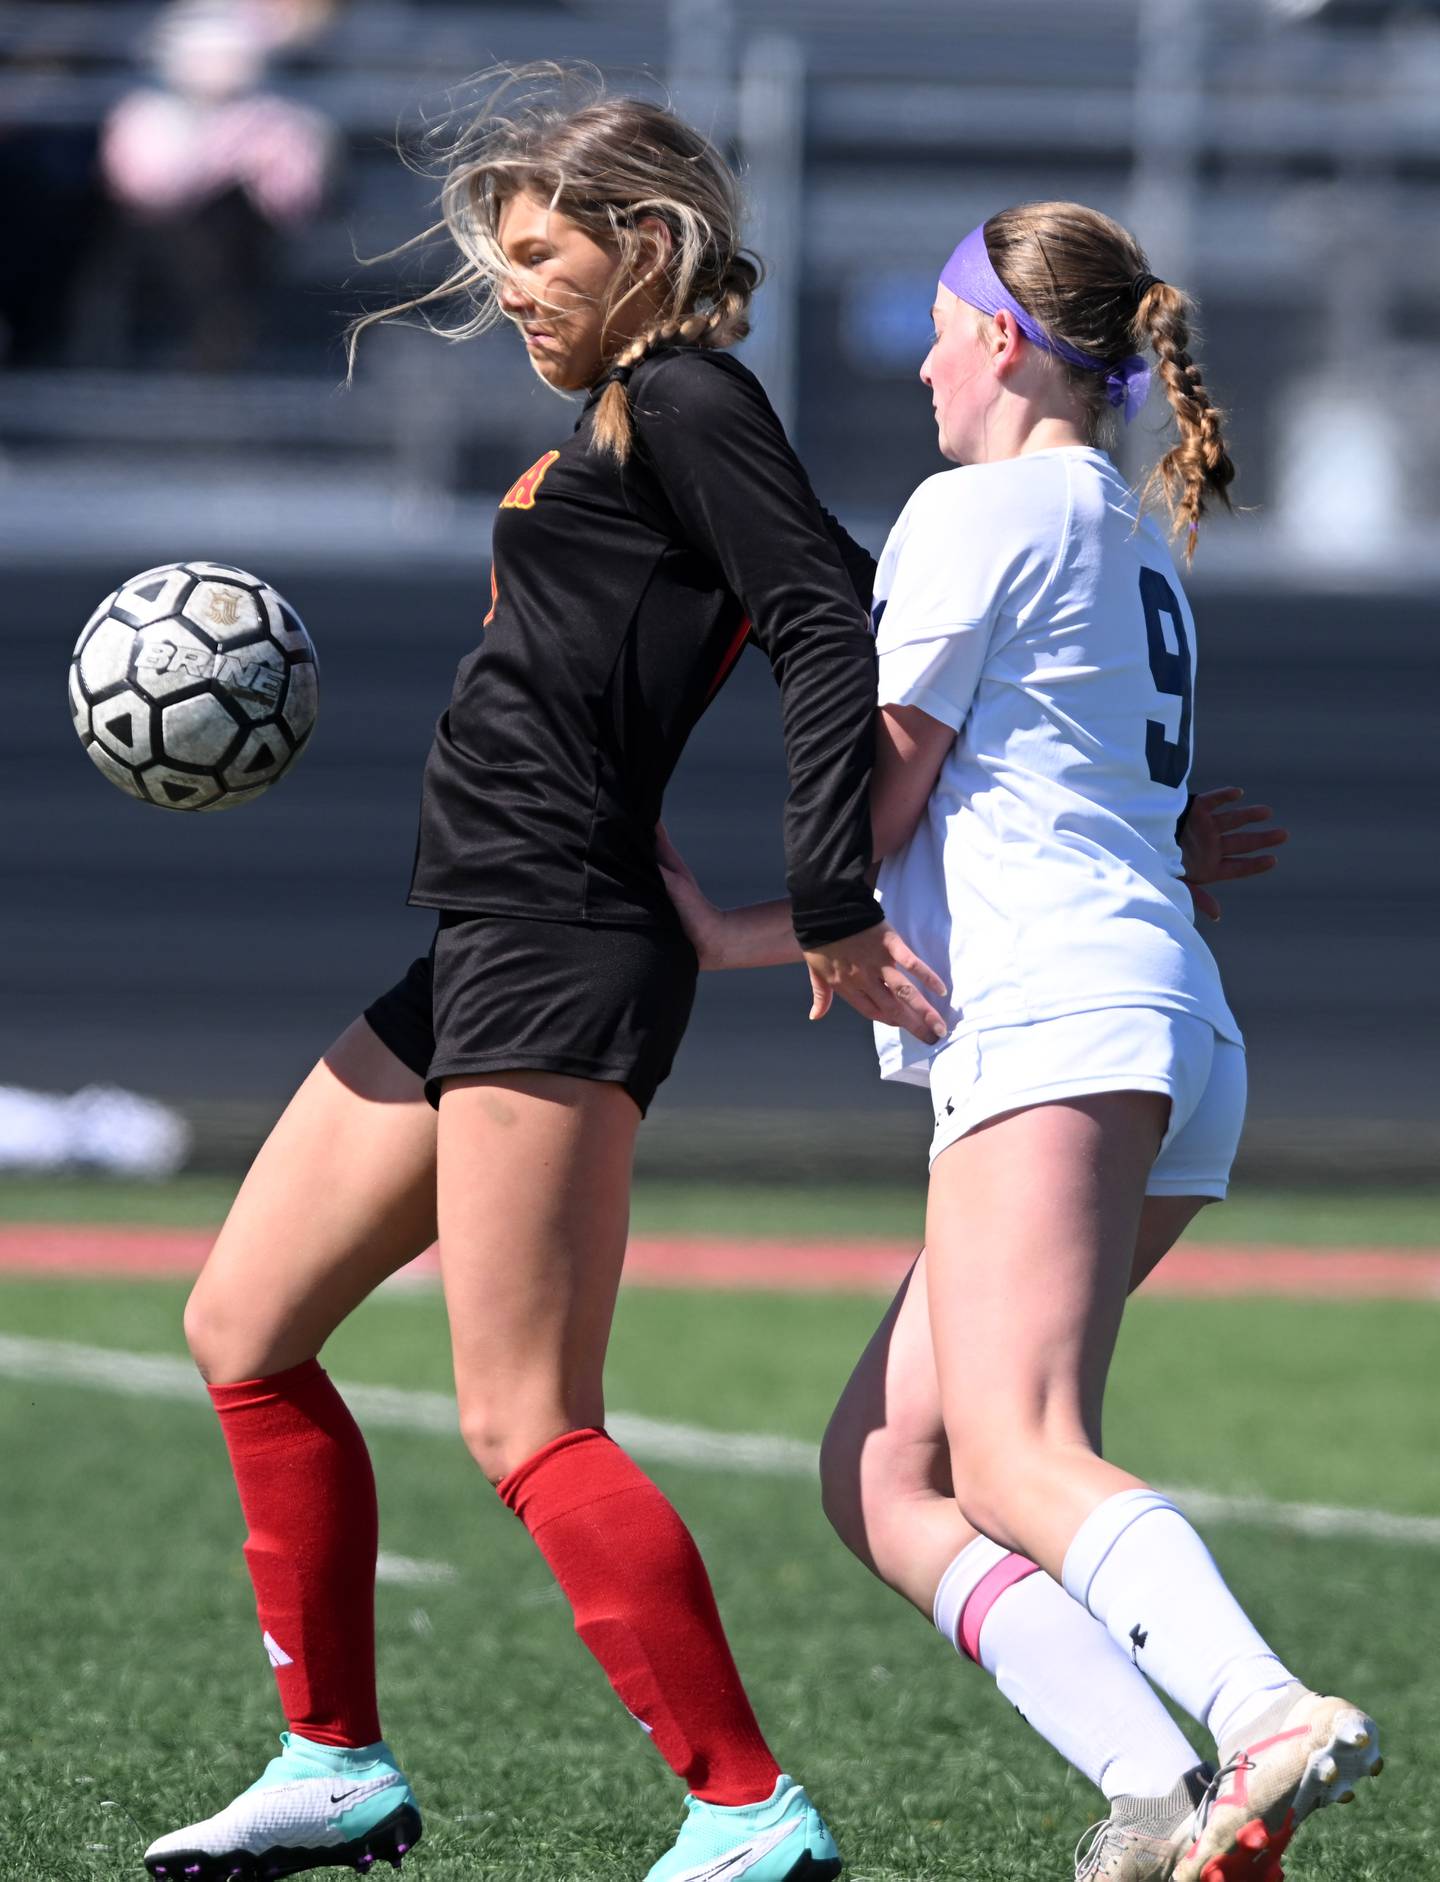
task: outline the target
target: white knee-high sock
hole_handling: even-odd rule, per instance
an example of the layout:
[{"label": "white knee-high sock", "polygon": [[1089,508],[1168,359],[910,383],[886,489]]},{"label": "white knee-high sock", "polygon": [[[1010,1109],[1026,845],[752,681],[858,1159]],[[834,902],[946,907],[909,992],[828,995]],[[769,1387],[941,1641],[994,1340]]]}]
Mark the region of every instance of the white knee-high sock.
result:
[{"label": "white knee-high sock", "polygon": [[1217,1742],[1229,1740],[1249,1713],[1260,1713],[1279,1689],[1296,1682],[1257,1631],[1226,1586],[1208,1550],[1180,1511],[1161,1494],[1138,1487],[1114,1495],[1091,1512],[1073,1538],[1063,1564],[1064,1587],[1106,1628],[1112,1640],[1133,1658],[1135,1665],[1207,1728]]},{"label": "white knee-high sock", "polygon": [[981,1537],[959,1553],[942,1578],[934,1603],[935,1626],[961,1653],[981,1664],[1030,1726],[1112,1800],[1118,1796],[1162,1797],[1198,1764],[1198,1757],[1147,1682],[1098,1622],[1035,1565]]}]

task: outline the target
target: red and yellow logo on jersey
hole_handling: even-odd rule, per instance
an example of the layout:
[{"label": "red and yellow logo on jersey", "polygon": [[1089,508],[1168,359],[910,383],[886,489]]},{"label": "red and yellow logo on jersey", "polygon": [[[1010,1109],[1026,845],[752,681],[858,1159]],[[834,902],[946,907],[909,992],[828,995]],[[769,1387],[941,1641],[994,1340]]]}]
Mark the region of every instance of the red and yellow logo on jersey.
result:
[{"label": "red and yellow logo on jersey", "polygon": [[515,481],[502,499],[499,507],[503,509],[533,509],[537,493],[548,471],[561,454],[556,450],[550,450]]}]

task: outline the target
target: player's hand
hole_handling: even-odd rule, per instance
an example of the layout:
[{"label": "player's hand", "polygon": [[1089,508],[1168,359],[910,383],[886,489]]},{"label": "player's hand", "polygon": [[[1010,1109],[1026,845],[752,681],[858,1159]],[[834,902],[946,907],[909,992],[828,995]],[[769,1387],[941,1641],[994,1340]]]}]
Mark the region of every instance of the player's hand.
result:
[{"label": "player's hand", "polygon": [[1196,911],[1212,920],[1220,920],[1222,906],[1204,885],[1241,880],[1273,870],[1279,859],[1272,852],[1288,840],[1288,831],[1273,824],[1273,811],[1269,805],[1238,806],[1244,795],[1243,787],[1230,786],[1195,795],[1186,819],[1181,845],[1184,882],[1190,887]]},{"label": "player's hand", "polygon": [[676,909],[687,936],[694,946],[702,971],[719,966],[720,942],[724,914],[706,897],[693,873],[671,840],[662,821],[656,828],[657,857],[666,889]]},{"label": "player's hand", "polygon": [[888,922],[882,921],[846,939],[803,951],[812,984],[811,1021],[825,1017],[837,993],[868,1020],[903,1028],[929,1047],[948,1036],[946,1023],[925,997],[922,988],[943,999],[947,990],[939,975],[918,957]]}]

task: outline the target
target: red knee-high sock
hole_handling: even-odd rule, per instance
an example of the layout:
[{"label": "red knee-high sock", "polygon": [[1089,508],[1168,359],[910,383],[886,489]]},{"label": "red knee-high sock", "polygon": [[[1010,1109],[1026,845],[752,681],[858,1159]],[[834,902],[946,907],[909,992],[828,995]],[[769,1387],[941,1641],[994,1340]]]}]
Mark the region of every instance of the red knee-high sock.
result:
[{"label": "red knee-high sock", "polygon": [[564,1435],[544,1447],[497,1485],[501,1498],[522,1519],[572,1605],[578,1635],[601,1665],[620,1700],[652,1735],[656,1748],[696,1795],[715,1804],[750,1804],[770,1797],[780,1771],[759,1729],[727,1643],[706,1570],[692,1537],[662,1492],[602,1430],[586,1429]]},{"label": "red knee-high sock", "polygon": [[379,1523],[373,1474],[363,1438],[345,1403],[318,1362],[313,1360],[268,1378],[210,1387],[210,1394],[220,1419],[249,1532],[244,1548],[267,1650],[274,1668],[284,1714],[291,1729],[313,1742],[339,1746],[365,1746],[381,1738],[374,1677],[374,1585]]}]

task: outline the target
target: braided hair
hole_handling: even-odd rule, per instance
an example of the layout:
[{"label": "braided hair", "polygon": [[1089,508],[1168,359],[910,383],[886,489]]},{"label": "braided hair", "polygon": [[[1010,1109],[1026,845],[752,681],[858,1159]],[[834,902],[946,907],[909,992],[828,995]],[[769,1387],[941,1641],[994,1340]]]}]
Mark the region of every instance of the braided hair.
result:
[{"label": "braided hair", "polygon": [[1159,374],[1179,430],[1179,439],[1153,469],[1144,490],[1146,501],[1158,493],[1168,506],[1174,532],[1185,530],[1187,560],[1193,557],[1194,542],[1209,498],[1231,508],[1229,489],[1236,472],[1222,436],[1223,414],[1210,399],[1199,365],[1189,356],[1191,300],[1173,285],[1155,279],[1140,298],[1133,323],[1134,338],[1138,345],[1152,347],[1157,357]]},{"label": "braided hair", "polygon": [[[1213,500],[1228,509],[1235,469],[1223,439],[1223,413],[1211,400],[1200,368],[1189,352],[1194,304],[1180,289],[1152,274],[1137,241],[1120,224],[1080,203],[1037,201],[1008,208],[984,224],[986,249],[1002,284],[1052,335],[1090,356],[1116,366],[1138,350],[1153,353],[1180,437],[1149,474],[1141,501],[1161,500],[1168,510],[1173,534],[1184,532],[1186,561],[1192,558],[1199,524]],[[1071,389],[1085,406],[1092,436],[1098,439],[1112,420],[1103,376],[1049,355],[1054,370],[1064,373]]]},{"label": "braided hair", "polygon": [[[674,113],[647,100],[609,96],[594,68],[540,62],[481,75],[494,82],[485,107],[453,136],[443,126],[427,140],[432,155],[412,167],[441,174],[440,221],[380,259],[385,261],[444,236],[459,250],[459,261],[438,285],[400,304],[357,319],[347,334],[351,366],[359,336],[369,325],[413,312],[448,340],[467,339],[506,318],[497,291],[513,271],[498,234],[502,209],[517,194],[530,193],[619,253],[620,262],[604,313],[607,324],[642,287],[657,307],[654,323],[607,364],[618,371],[602,393],[593,428],[594,447],[624,462],[634,442],[627,373],[653,349],[676,341],[698,347],[727,347],[746,337],[751,299],[763,276],[762,263],[741,245],[741,207],[736,179],[718,149]],[[450,325],[435,325],[431,311],[444,304],[459,305],[460,317]],[[658,264],[653,229],[658,222],[669,237]]]},{"label": "braided hair", "polygon": [[745,254],[736,254],[729,260],[721,277],[709,288],[702,305],[680,318],[668,318],[636,337],[613,361],[613,374],[597,405],[592,434],[596,447],[624,463],[633,444],[633,425],[628,382],[632,369],[659,347],[677,342],[701,348],[723,348],[738,343],[749,331],[748,305],[760,278],[759,263]]}]

